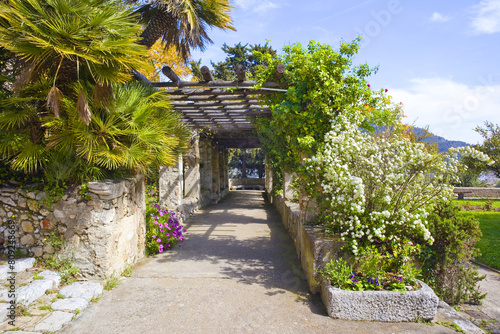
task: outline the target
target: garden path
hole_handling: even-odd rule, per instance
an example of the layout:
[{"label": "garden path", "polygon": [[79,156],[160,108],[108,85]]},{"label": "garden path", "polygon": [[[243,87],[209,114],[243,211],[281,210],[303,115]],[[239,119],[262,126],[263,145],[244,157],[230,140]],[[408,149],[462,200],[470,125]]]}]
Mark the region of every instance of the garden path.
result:
[{"label": "garden path", "polygon": [[220,203],[201,210],[191,220],[187,227],[186,240],[171,251],[141,260],[134,270],[132,277],[126,279],[114,289],[105,293],[99,303],[94,303],[74,321],[62,330],[63,333],[92,334],[105,333],[327,333],[455,333],[451,329],[437,325],[433,326],[416,323],[386,323],[334,320],[328,317],[319,297],[310,294],[293,244],[280,221],[278,212],[264,200],[264,192],[254,191],[231,192]]}]

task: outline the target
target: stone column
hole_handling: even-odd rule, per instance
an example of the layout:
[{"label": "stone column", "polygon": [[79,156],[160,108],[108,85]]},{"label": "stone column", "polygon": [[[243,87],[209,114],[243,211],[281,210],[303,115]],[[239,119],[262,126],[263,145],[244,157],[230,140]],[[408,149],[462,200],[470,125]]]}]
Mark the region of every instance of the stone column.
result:
[{"label": "stone column", "polygon": [[296,176],[296,173],[290,173],[284,172],[283,179],[283,189],[284,199],[287,201],[291,201],[294,197],[294,191],[291,187],[291,185]]},{"label": "stone column", "polygon": [[200,156],[199,139],[197,133],[194,133],[191,139],[191,143],[190,148],[184,156],[184,193],[185,197],[190,198],[200,199],[200,176]]},{"label": "stone column", "polygon": [[216,203],[219,201],[220,197],[220,178],[219,174],[220,172],[219,149],[217,145],[213,145],[215,146],[212,146],[212,203]]},{"label": "stone column", "polygon": [[211,141],[203,139],[199,141],[200,165],[200,195],[199,208],[203,207],[211,203],[212,187],[212,152]]},{"label": "stone column", "polygon": [[266,155],[265,160],[265,189],[268,194],[271,193],[271,192],[273,188],[273,176],[271,167],[269,161],[268,157]]},{"label": "stone column", "polygon": [[168,167],[164,166],[160,168],[159,179],[159,199],[160,205],[168,208],[176,210],[181,204],[183,196],[183,162],[181,154],[174,166]]}]

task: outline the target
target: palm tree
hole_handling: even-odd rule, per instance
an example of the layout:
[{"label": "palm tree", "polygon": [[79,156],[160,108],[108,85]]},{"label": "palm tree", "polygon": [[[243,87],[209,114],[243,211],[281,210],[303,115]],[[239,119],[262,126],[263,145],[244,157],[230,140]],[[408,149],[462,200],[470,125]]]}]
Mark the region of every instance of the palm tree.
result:
[{"label": "palm tree", "polygon": [[[95,94],[102,97],[105,90],[109,91],[109,84],[129,81],[131,70],[149,66],[146,60],[147,52],[146,48],[138,44],[141,28],[131,17],[132,13],[112,0],[10,0],[5,2],[0,2],[0,45],[24,59],[26,66],[14,85],[15,90],[46,75],[53,78],[53,86],[47,97],[48,106],[57,116],[60,112],[62,95],[73,92],[68,88],[73,81],[85,80],[93,82],[97,88]],[[80,101],[79,106],[81,118],[88,124],[90,118],[90,113],[80,91],[77,95]]]},{"label": "palm tree", "polygon": [[[43,171],[46,180],[84,181],[119,175],[129,176],[140,170],[145,171],[159,169],[159,166],[170,165],[175,161],[175,157],[186,150],[190,132],[180,119],[180,115],[172,110],[172,105],[167,94],[137,82],[113,85],[113,96],[105,107],[91,97],[88,98],[89,108],[93,109],[93,116],[88,125],[80,120],[75,99],[64,97],[63,103],[67,112],[59,117],[52,114],[41,117],[36,111],[37,99],[24,97],[31,93],[50,88],[50,81],[39,81],[40,89],[29,91],[31,86],[22,89],[20,97],[14,98],[16,104],[0,113],[0,160],[8,161],[13,169],[31,173]],[[34,143],[30,137],[32,122],[40,122],[46,131],[40,142]],[[89,83],[83,85],[75,83],[72,88],[76,95],[82,88],[85,95],[89,95],[94,87]]]},{"label": "palm tree", "polygon": [[[229,3],[229,0],[154,0],[149,3],[141,6],[136,10],[141,14],[142,22],[146,27],[141,35],[142,39],[141,43],[149,49],[161,37],[167,48],[173,44],[185,59],[189,58],[190,50],[194,48],[205,49],[207,44],[212,43],[207,32],[208,28],[216,27],[225,30],[235,30],[230,15],[232,7]],[[137,2],[137,0],[128,0],[128,2]]]}]

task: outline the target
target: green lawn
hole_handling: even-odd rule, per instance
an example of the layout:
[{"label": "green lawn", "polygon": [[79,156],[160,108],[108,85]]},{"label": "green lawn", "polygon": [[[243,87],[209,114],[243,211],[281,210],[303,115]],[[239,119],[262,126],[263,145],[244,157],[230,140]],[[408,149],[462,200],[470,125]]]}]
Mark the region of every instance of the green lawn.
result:
[{"label": "green lawn", "polygon": [[[459,206],[463,206],[467,205],[480,207],[484,207],[488,200],[484,199],[467,199],[465,200],[453,200],[454,204],[455,204]],[[493,199],[493,207],[496,208],[500,208],[500,199]]]},{"label": "green lawn", "polygon": [[482,239],[478,243],[477,245],[480,250],[482,255],[476,259],[479,262],[500,270],[500,212],[487,211],[485,212],[468,212],[464,214],[473,214],[479,219],[481,228],[483,235]]}]

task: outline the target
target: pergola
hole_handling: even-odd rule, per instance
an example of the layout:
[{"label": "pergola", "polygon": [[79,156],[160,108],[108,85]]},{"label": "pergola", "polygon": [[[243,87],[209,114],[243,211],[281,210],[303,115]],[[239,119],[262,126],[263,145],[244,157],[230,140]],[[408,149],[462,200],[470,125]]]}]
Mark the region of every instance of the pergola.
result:
[{"label": "pergola", "polygon": [[[215,81],[207,66],[201,68],[204,81],[181,81],[170,67],[166,66],[162,70],[163,74],[169,78],[171,82],[149,82],[152,86],[162,88],[169,94],[173,102],[174,109],[183,115],[182,119],[193,129],[201,130],[201,134],[210,137],[220,145],[229,148],[251,148],[260,147],[259,141],[255,134],[255,128],[251,120],[256,117],[270,114],[269,106],[261,104],[261,97],[270,94],[286,91],[287,83],[265,82],[259,90],[255,88],[257,81],[247,81],[244,66],[237,66],[236,73],[238,80],[232,81]],[[284,65],[278,65],[275,75],[277,79],[281,79],[285,70]]]}]

